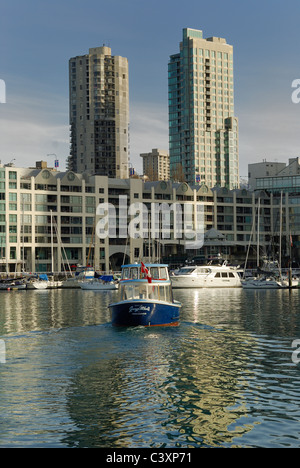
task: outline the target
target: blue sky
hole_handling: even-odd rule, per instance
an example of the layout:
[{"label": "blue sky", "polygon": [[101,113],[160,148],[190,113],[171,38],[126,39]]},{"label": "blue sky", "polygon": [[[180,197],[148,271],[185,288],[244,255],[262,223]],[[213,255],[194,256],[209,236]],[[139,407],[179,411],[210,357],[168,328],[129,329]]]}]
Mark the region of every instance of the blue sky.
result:
[{"label": "blue sky", "polygon": [[240,176],[247,175],[247,164],[264,159],[286,161],[289,157],[300,156],[299,145],[300,104],[291,103],[292,81],[300,77],[300,0],[253,0],[249,2],[242,0],[213,1],[191,0],[180,1],[176,0],[84,0],[0,0],[0,78],[6,81],[7,103],[0,105],[0,160],[5,163],[15,159],[16,166],[27,167],[44,158],[52,165],[56,154],[63,170],[69,149],[68,82],[68,62],[70,57],[87,53],[89,48],[106,44],[112,48],[112,54],[128,57],[129,63],[130,97],[130,148],[132,165],[141,170],[140,153],[156,148],[168,149],[167,68],[169,56],[178,52],[183,28],[189,27],[203,30],[204,37],[216,36],[223,37],[234,47],[235,115],[239,118]]}]

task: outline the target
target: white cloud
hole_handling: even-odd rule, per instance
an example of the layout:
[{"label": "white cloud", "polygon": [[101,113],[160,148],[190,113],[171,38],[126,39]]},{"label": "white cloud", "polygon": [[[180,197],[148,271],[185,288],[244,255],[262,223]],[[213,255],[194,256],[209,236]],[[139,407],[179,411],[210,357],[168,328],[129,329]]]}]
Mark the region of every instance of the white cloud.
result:
[{"label": "white cloud", "polygon": [[69,152],[69,128],[67,122],[68,117],[67,112],[66,101],[59,96],[50,95],[19,96],[16,95],[7,100],[7,104],[0,105],[0,160],[4,163],[10,162],[13,158],[16,165],[20,167],[34,166],[36,161],[41,160],[48,160],[49,166],[53,165],[55,156],[47,157],[47,154],[55,153],[60,161],[60,168],[65,167],[65,162]]}]

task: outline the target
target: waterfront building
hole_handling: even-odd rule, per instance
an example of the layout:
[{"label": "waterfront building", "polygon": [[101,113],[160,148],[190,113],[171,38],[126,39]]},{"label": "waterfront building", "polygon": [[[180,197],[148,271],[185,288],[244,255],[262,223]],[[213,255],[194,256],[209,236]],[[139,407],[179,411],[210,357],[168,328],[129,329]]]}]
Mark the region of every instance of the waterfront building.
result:
[{"label": "waterfront building", "polygon": [[249,189],[254,190],[256,189],[256,179],[259,177],[270,177],[275,176],[282,170],[286,167],[286,163],[275,161],[267,161],[265,158],[262,162],[256,163],[248,164],[248,185]]},{"label": "waterfront building", "polygon": [[[100,271],[119,270],[123,261],[135,262],[143,258],[147,261],[162,260],[174,265],[196,256],[208,256],[220,254],[239,263],[244,262],[249,244],[259,245],[261,254],[270,250],[272,246],[278,252],[280,225],[280,215],[282,220],[283,254],[288,257],[292,237],[294,259],[300,257],[300,195],[284,192],[282,207],[280,195],[266,191],[232,190],[219,187],[211,189],[205,185],[190,185],[185,182],[157,181],[144,182],[140,179],[114,179],[99,175],[79,174],[72,171],[62,172],[47,167],[45,163],[38,163],[36,168],[17,168],[12,165],[0,166],[0,270],[2,274],[25,271],[58,272],[90,262]],[[184,225],[185,229],[190,224],[195,231],[197,226],[198,207],[202,207],[202,219],[206,242],[202,248],[187,250],[184,238],[177,235],[175,212],[170,212],[169,223],[163,212],[156,218],[152,218],[152,207],[161,211],[163,204],[178,204],[182,214],[189,208],[190,218]],[[107,235],[101,237],[100,220],[105,218],[98,208],[105,205],[111,228]],[[135,210],[130,211],[135,205],[139,208],[143,205],[147,210],[146,217]],[[211,237],[216,230],[219,234],[219,244]],[[169,235],[164,237],[165,227],[169,225]],[[129,236],[129,228],[134,229],[134,234]],[[257,230],[259,209],[259,239]]]},{"label": "waterfront building", "polygon": [[111,55],[111,48],[103,46],[89,49],[88,54],[71,58],[69,62],[69,95],[71,143],[70,155],[68,163],[69,169],[79,173],[87,171],[92,174],[107,175],[113,178],[128,178],[129,142],[129,89],[128,62],[127,58]]},{"label": "waterfront building", "polygon": [[290,158],[288,164],[273,162],[265,162],[248,165],[249,179],[249,185],[254,190],[267,190],[273,193],[288,192],[292,194],[298,194],[300,191],[300,157]]},{"label": "waterfront building", "polygon": [[145,175],[151,180],[170,180],[170,170],[169,155],[167,151],[159,149],[152,149],[152,151],[148,153],[143,153],[139,155],[143,158],[143,175]]},{"label": "waterfront building", "polygon": [[169,145],[171,178],[178,181],[178,174],[183,173],[186,181],[190,184],[203,183],[210,187],[218,185],[233,189],[239,186],[238,121],[234,114],[233,47],[227,43],[225,39],[217,37],[211,37],[204,40],[202,31],[186,28],[183,32],[183,39],[180,45],[180,52],[170,56],[168,71],[169,109]]}]

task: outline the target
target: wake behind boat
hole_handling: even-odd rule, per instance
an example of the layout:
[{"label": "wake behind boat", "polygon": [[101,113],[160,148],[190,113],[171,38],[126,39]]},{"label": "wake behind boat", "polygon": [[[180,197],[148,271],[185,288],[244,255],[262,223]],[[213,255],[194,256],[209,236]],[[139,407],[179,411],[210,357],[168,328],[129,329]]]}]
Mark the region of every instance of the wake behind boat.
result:
[{"label": "wake behind boat", "polygon": [[109,305],[112,316],[112,324],[119,326],[175,326],[179,325],[179,316],[181,304],[173,299],[172,287],[168,272],[168,265],[162,264],[139,264],[124,265],[122,268],[122,274],[119,286],[119,301]]}]

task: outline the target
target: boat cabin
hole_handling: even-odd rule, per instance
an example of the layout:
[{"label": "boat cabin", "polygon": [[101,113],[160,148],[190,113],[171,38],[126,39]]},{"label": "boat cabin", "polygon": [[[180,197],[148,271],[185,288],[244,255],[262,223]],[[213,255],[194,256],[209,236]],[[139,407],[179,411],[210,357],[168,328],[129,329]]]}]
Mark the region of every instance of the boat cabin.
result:
[{"label": "boat cabin", "polygon": [[[130,265],[124,265],[122,268],[122,273],[121,280],[147,280],[146,273],[142,272],[142,268],[141,264],[132,264]],[[152,281],[169,280],[168,265],[163,264],[149,265],[146,264],[145,266],[149,272],[151,277]]]},{"label": "boat cabin", "polygon": [[148,281],[147,276],[143,271],[141,264],[134,264],[130,265],[126,265],[122,267],[122,276],[119,285],[119,300],[122,301],[143,300],[150,301],[156,301],[171,302],[173,301],[171,284],[169,280],[168,265],[145,265],[151,277],[151,282]]},{"label": "boat cabin", "polygon": [[150,300],[168,302],[172,302],[173,298],[170,283],[163,284],[147,283],[143,282],[137,283],[125,282],[119,284],[119,301],[146,300]]},{"label": "boat cabin", "polygon": [[200,274],[206,274],[204,275],[210,274],[212,270],[210,268],[204,267],[200,267],[194,266],[196,267],[183,267],[176,273],[174,274],[179,275],[190,275],[195,274],[193,275]]}]

